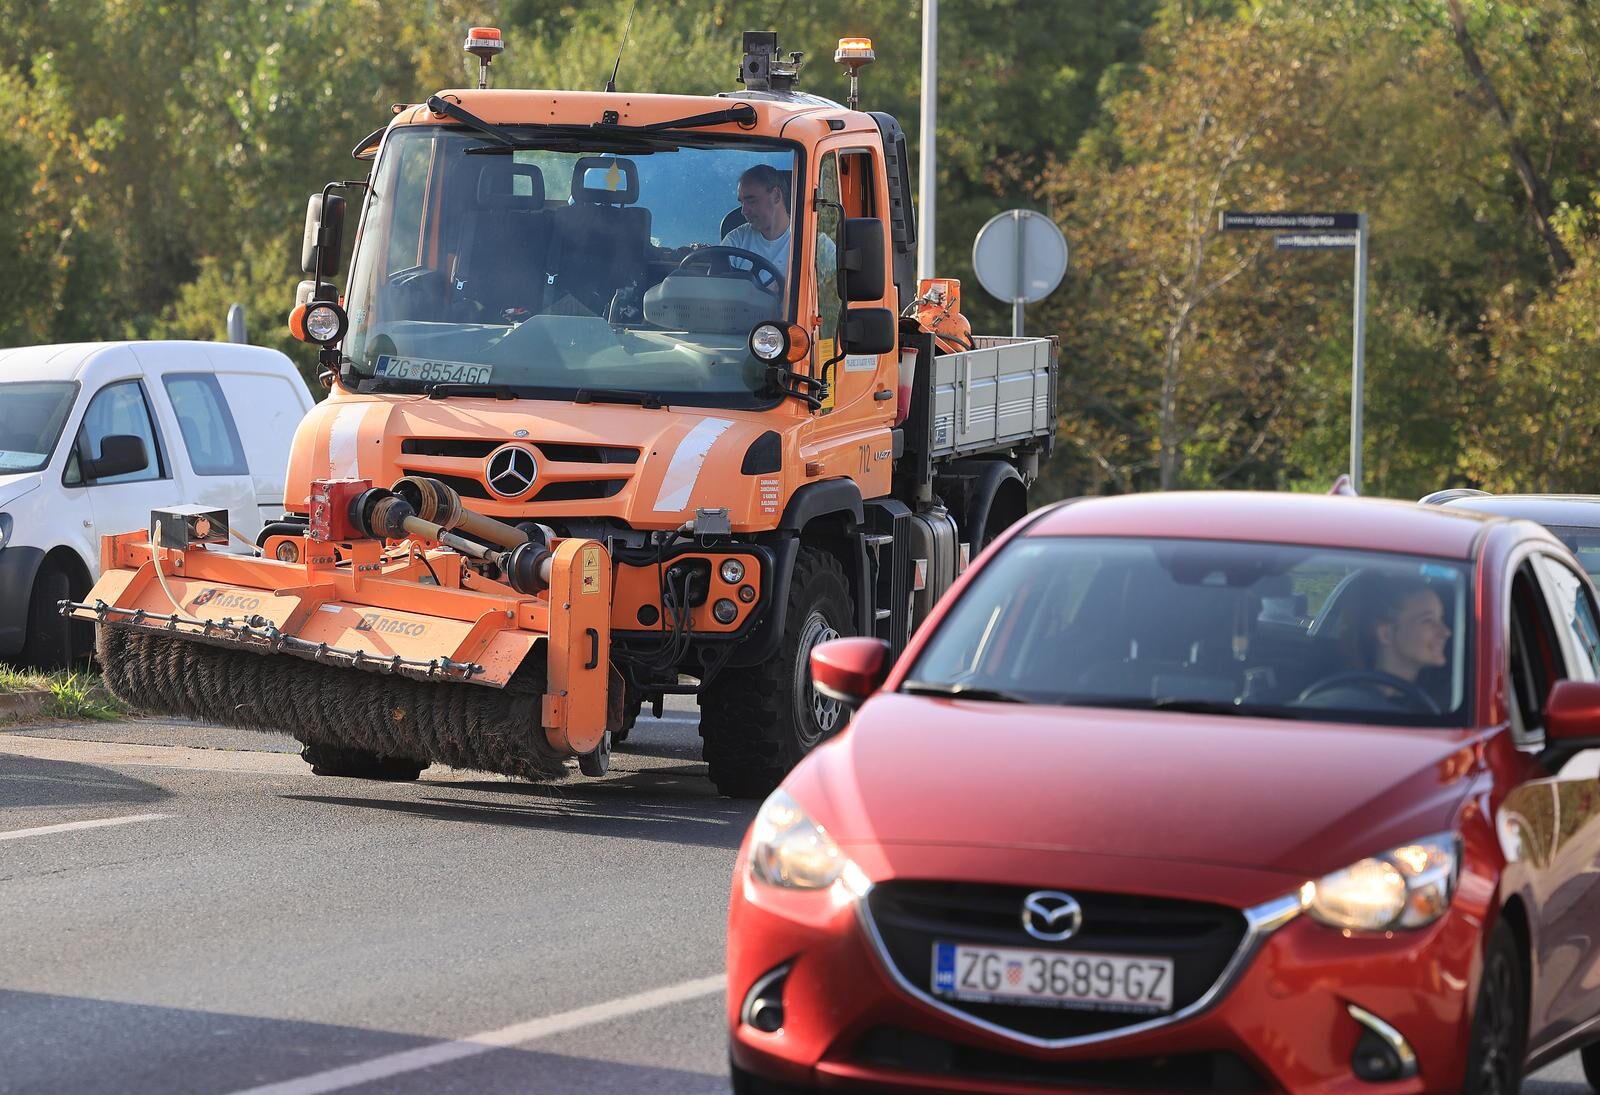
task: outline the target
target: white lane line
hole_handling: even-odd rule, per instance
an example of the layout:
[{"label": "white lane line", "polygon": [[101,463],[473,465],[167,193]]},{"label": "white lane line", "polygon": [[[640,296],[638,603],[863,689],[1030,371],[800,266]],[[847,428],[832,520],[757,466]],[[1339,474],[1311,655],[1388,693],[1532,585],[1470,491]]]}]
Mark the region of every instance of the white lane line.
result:
[{"label": "white lane line", "polygon": [[172,816],[163,814],[139,814],[110,818],[72,822],[11,831],[0,831],[0,841],[10,840],[73,831],[100,828],[163,819]]},{"label": "white lane line", "polygon": [[400,1052],[287,1081],[241,1090],[232,1095],[317,1095],[439,1065],[650,1010],[707,996],[723,991],[726,977],[719,975],[688,981],[450,1041]]}]

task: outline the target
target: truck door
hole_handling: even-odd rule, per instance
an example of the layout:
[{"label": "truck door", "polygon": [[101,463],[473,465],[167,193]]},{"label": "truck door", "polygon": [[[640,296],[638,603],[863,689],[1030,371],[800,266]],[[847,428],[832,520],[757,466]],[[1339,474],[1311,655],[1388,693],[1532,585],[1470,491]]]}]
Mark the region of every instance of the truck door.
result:
[{"label": "truck door", "polygon": [[[881,207],[871,151],[845,143],[825,150],[818,159],[810,260],[815,269],[813,298],[802,302],[815,326],[816,368],[826,370],[829,389],[810,438],[819,455],[833,451],[828,474],[850,476],[861,482],[865,497],[887,493],[892,463],[888,430],[895,412],[896,355],[839,355],[838,336],[846,305],[838,296],[837,255],[842,246],[843,218],[877,216]],[[889,306],[891,300],[855,303],[857,307]]]}]

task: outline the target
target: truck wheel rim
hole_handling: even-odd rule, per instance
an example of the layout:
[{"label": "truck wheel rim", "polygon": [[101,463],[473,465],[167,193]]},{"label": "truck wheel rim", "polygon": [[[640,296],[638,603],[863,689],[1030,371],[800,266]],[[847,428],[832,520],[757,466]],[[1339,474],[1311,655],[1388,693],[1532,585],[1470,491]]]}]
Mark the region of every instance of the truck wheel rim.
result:
[{"label": "truck wheel rim", "polygon": [[804,709],[809,698],[809,719],[803,719],[799,729],[804,744],[808,749],[834,730],[840,718],[841,706],[838,702],[827,698],[815,689],[811,681],[809,657],[812,649],[819,644],[839,637],[839,633],[820,611],[813,611],[808,617],[801,633],[795,672],[795,694],[797,702]]}]

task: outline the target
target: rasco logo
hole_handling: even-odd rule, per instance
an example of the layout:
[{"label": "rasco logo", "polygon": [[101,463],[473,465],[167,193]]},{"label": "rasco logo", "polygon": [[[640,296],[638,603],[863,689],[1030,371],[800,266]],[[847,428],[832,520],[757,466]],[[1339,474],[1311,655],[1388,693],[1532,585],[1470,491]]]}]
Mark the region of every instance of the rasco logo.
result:
[{"label": "rasco logo", "polygon": [[216,588],[205,588],[190,603],[191,609],[209,605],[218,608],[230,608],[242,610],[254,610],[260,606],[262,598],[235,593],[225,592]]},{"label": "rasco logo", "polygon": [[415,637],[423,635],[427,629],[424,624],[394,618],[375,613],[363,614],[355,629],[359,631],[368,631],[386,634],[398,634]]}]

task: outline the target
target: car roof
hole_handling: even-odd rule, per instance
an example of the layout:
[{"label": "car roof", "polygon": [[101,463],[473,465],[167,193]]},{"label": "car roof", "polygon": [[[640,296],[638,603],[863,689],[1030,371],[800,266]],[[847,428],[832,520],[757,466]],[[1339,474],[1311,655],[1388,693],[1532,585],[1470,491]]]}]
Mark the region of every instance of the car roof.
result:
[{"label": "car roof", "polygon": [[1590,528],[1600,528],[1600,495],[1551,495],[1525,494],[1518,495],[1467,496],[1444,501],[1441,505],[1448,508],[1474,511],[1497,516],[1529,519],[1544,525]]},{"label": "car roof", "polygon": [[232,343],[177,340],[123,340],[119,341],[37,345],[0,349],[0,381],[79,381],[102,382],[104,370],[136,374],[140,372],[138,360],[148,365],[159,363],[163,351],[184,353],[188,369],[195,367],[194,351],[199,348],[212,371],[268,372],[288,376],[298,376],[292,362],[279,351],[263,347]]},{"label": "car roof", "polygon": [[1025,531],[1028,536],[1106,536],[1233,540],[1408,553],[1460,559],[1472,559],[1483,532],[1496,518],[1472,511],[1422,506],[1408,502],[1340,496],[1261,492],[1170,492],[1083,499],[1048,510]]}]

